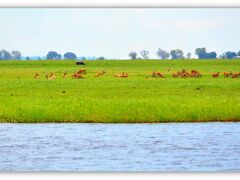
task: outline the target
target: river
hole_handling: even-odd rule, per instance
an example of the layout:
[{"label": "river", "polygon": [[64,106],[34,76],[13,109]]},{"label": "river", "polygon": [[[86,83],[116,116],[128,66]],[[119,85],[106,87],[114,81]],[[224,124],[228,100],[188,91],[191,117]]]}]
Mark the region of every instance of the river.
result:
[{"label": "river", "polygon": [[0,170],[3,171],[240,171],[240,123],[176,123],[154,124],[5,124],[0,124]]}]

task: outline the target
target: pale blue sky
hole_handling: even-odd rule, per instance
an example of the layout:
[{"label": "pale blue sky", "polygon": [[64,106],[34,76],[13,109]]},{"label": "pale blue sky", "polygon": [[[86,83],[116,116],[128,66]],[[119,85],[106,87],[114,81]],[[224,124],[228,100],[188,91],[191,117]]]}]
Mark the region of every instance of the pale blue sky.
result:
[{"label": "pale blue sky", "polygon": [[133,51],[138,52],[143,49],[150,50],[150,58],[156,58],[156,49],[161,48],[169,51],[172,49],[181,48],[185,53],[189,52],[194,53],[195,47],[206,47],[209,52],[214,50],[219,54],[227,50],[234,51],[240,51],[240,9],[196,9],[192,8],[188,9],[160,9],[113,9],[99,9],[95,8],[89,9],[82,8],[82,9],[71,8],[61,9],[53,9],[47,8],[43,9],[32,8],[28,9],[0,9],[0,49],[13,50],[17,50],[21,51],[23,56],[46,55],[49,50],[54,50],[62,54],[68,51],[74,52],[79,56],[104,56],[108,58],[128,58],[128,52]]}]

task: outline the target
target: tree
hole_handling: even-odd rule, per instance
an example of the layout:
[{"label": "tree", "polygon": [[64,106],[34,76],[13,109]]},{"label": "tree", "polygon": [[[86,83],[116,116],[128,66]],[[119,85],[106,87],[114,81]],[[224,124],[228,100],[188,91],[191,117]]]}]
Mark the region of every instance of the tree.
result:
[{"label": "tree", "polygon": [[74,53],[70,52],[68,52],[64,54],[64,59],[68,59],[75,60],[77,57]]},{"label": "tree", "polygon": [[178,49],[174,49],[176,50],[171,50],[170,52],[172,59],[183,59],[184,58],[183,54],[184,55],[182,50]]},{"label": "tree", "polygon": [[0,53],[0,60],[7,60],[12,59],[12,58],[11,54],[7,51],[5,50],[1,50]]},{"label": "tree", "polygon": [[145,59],[149,59],[149,51],[145,50],[141,50],[143,51],[140,51],[140,53],[144,60]]},{"label": "tree", "polygon": [[200,59],[216,59],[217,55],[215,51],[214,53],[214,51],[209,53],[205,50],[207,49],[203,47],[204,48],[196,48],[195,53],[198,57]]},{"label": "tree", "polygon": [[240,49],[239,52],[238,51],[237,55],[240,56]]},{"label": "tree", "polygon": [[189,52],[187,54],[187,58],[190,59],[192,54]]},{"label": "tree", "polygon": [[206,59],[206,53],[207,55],[206,48],[202,47],[204,48],[197,48],[195,49],[195,53],[198,57],[200,59]]},{"label": "tree", "polygon": [[30,60],[30,57],[28,56],[27,55],[26,60]]},{"label": "tree", "polygon": [[58,52],[53,51],[49,51],[46,57],[46,59],[51,60],[57,60],[61,59],[61,54],[56,53]]},{"label": "tree", "polygon": [[162,49],[159,48],[157,52],[157,56],[162,59],[168,59],[170,56],[170,54],[166,51]]},{"label": "tree", "polygon": [[10,53],[12,54],[12,59],[19,60],[21,60],[21,52],[19,51],[14,50]]},{"label": "tree", "polygon": [[214,52],[207,53],[207,59],[216,59],[217,57],[217,56],[216,52],[212,51]]},{"label": "tree", "polygon": [[237,53],[229,51],[227,52],[226,52],[221,56],[225,59],[233,59],[233,57],[237,56]]},{"label": "tree", "polygon": [[137,55],[137,53],[135,52],[131,52],[130,51],[129,56],[131,59],[136,59]]}]

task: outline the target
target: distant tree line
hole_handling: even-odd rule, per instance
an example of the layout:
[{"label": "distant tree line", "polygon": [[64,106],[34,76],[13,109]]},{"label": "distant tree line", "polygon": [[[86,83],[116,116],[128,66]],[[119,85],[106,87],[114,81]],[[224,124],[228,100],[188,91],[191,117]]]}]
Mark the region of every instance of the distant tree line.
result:
[{"label": "distant tree line", "polygon": [[[24,59],[22,56],[20,51],[18,51],[14,50],[10,52],[6,50],[2,49],[4,50],[0,50],[0,60],[20,60],[22,59],[31,60],[31,57],[27,56]],[[71,52],[66,52],[63,56],[55,51],[49,51],[46,56],[46,59],[49,60],[59,60],[64,59],[75,60],[77,59],[77,55],[75,53]],[[102,56],[96,58],[94,57],[81,57],[78,59],[82,60],[91,59],[103,60],[106,59]],[[39,58],[38,56],[37,60],[41,60],[40,56]]]},{"label": "distant tree line", "polygon": [[[240,50],[237,52],[228,51],[222,54],[217,57],[217,53],[215,51],[209,52],[208,53],[206,49],[207,48],[204,47],[200,48],[196,48],[195,50],[195,54],[198,58],[199,59],[218,59],[216,58],[223,59],[230,59],[239,58],[240,56]],[[160,48],[159,48],[156,53],[157,56],[161,59],[191,59],[192,54],[189,51],[185,56],[183,51],[180,49],[174,49],[170,51],[169,52]],[[78,59],[82,60],[91,59],[103,60],[106,59],[102,56],[96,58],[91,57],[89,58],[83,57],[77,58],[76,54],[72,52],[66,52],[63,56],[55,51],[49,51],[46,56],[47,61],[48,60],[58,60],[65,59],[74,60]],[[0,50],[0,60],[11,60],[9,59],[17,60],[21,60],[22,58],[21,52],[19,51],[14,50],[10,52],[6,50],[2,49],[4,50]],[[131,59],[135,60],[136,59],[150,59],[150,52],[147,50],[143,50],[139,52],[140,56],[139,58],[137,53],[138,52],[132,51],[128,54],[130,58]],[[31,59],[28,55],[25,59],[29,60]],[[41,60],[40,56],[39,58],[38,56],[38,60]]]},{"label": "distant tree line", "polygon": [[[53,51],[49,51],[47,55],[46,54],[46,59],[51,60],[58,60],[62,59],[62,55],[57,53],[58,52]],[[63,55],[63,59],[75,60],[77,59],[77,55],[75,53],[71,52],[67,52]],[[103,60],[106,59],[102,56],[101,56],[95,59],[99,60]],[[82,60],[86,60],[88,58],[84,57],[79,58]]]},{"label": "distant tree line", "polygon": [[10,52],[9,52],[5,50],[0,50],[0,60],[11,60],[9,59],[17,60],[21,60],[22,56],[21,57],[21,52],[19,51],[14,50]]},{"label": "distant tree line", "polygon": [[[157,56],[161,59],[191,59],[192,54],[189,51],[184,57],[184,52],[180,49],[176,49],[172,50],[169,52],[160,48],[159,48],[156,53]],[[199,59],[217,59],[217,54],[215,51],[209,52],[207,52],[206,48],[202,47],[204,48],[196,48],[195,50],[195,54],[198,58]],[[140,51],[140,57],[137,57],[137,52],[132,51],[128,54],[131,60],[132,59],[149,59],[149,51],[145,50],[141,50],[143,51]],[[240,49],[239,52],[233,52],[229,51],[224,53],[219,56],[220,59],[232,59],[240,56]]]}]

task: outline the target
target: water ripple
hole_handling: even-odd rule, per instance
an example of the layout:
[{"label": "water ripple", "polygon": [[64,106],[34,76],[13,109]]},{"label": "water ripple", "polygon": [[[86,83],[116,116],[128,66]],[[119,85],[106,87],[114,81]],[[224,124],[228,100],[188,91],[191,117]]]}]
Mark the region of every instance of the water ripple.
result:
[{"label": "water ripple", "polygon": [[0,170],[3,171],[240,171],[240,123],[169,123],[167,124],[0,124]]}]

